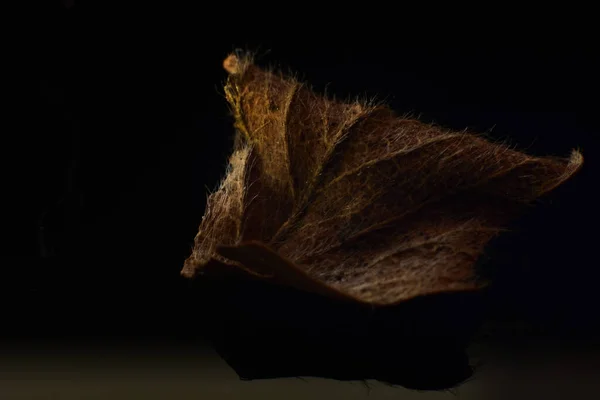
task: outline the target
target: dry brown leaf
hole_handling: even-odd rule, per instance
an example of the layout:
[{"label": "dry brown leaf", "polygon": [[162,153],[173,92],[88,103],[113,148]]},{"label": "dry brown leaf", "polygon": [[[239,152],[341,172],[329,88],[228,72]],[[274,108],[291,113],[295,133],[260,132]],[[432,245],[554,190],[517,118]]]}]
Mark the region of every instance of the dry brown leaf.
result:
[{"label": "dry brown leaf", "polygon": [[504,227],[526,204],[563,183],[581,167],[584,158],[575,150],[568,159],[534,157],[476,135],[451,131],[410,118],[400,117],[384,105],[337,102],[318,95],[296,80],[255,66],[251,57],[230,55],[223,64],[230,75],[224,90],[234,115],[237,135],[228,171],[218,190],[210,195],[192,254],[185,262],[181,275],[193,277],[200,273],[240,274],[326,295],[374,305],[391,305],[422,295],[444,292],[478,290],[485,284],[478,279],[474,266],[486,243]]}]

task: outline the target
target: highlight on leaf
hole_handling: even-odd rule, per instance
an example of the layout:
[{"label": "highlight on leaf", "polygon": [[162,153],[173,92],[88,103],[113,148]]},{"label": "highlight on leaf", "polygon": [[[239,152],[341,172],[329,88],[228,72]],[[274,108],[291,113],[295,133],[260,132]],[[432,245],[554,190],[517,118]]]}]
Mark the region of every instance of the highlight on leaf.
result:
[{"label": "highlight on leaf", "polygon": [[475,264],[489,240],[503,230],[525,205],[562,184],[582,166],[583,156],[574,149],[569,158],[534,157],[470,133],[456,132],[398,115],[384,105],[336,101],[320,96],[295,79],[256,67],[251,57],[231,54],[223,64],[229,76],[224,90],[235,120],[236,138],[227,173],[218,190],[209,196],[204,216],[195,239],[192,254],[185,262],[182,275],[190,278],[200,274],[233,274],[265,280],[337,298],[373,305],[393,305],[418,296],[446,292],[479,290],[486,285],[475,273]]}]

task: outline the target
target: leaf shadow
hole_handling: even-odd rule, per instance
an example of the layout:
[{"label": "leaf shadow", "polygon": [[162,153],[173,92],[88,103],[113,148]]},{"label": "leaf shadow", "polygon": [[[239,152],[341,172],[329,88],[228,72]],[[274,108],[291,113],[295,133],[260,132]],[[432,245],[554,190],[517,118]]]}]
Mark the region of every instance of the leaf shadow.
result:
[{"label": "leaf shadow", "polygon": [[262,282],[227,279],[221,280],[202,277],[193,282],[194,289],[207,312],[204,332],[212,342],[215,349],[242,380],[270,379],[292,377],[318,377],[345,381],[372,380],[416,390],[446,390],[454,388],[472,377],[475,370],[470,364],[466,349],[481,323],[483,315],[483,294],[477,292],[442,294],[420,297],[392,307],[374,308],[340,302],[306,292]]}]

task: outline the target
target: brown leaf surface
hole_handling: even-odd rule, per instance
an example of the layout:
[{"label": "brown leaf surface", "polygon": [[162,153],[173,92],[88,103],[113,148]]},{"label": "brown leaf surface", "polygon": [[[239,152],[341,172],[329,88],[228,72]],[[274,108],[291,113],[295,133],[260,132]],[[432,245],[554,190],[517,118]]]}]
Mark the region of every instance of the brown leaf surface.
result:
[{"label": "brown leaf surface", "polygon": [[504,227],[528,203],[564,182],[581,167],[584,158],[575,150],[568,159],[531,156],[473,134],[454,132],[409,118],[400,117],[383,105],[337,102],[316,94],[294,79],[256,67],[249,56],[241,59],[231,54],[223,64],[230,74],[224,91],[233,111],[238,136],[227,173],[218,191],[210,195],[192,255],[186,261],[181,274],[190,278],[199,273],[237,273],[331,296],[376,305],[395,304],[417,296],[441,292],[477,290],[484,284],[476,276],[474,266],[486,243]]}]

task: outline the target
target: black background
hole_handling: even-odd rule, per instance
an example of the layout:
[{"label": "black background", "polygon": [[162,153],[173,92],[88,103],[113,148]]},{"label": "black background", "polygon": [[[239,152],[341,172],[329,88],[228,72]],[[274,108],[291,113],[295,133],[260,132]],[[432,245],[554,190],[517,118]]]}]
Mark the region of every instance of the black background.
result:
[{"label": "black background", "polygon": [[[179,275],[203,213],[207,190],[214,189],[224,172],[233,137],[232,121],[221,89],[226,75],[221,62],[235,47],[258,51],[260,65],[273,65],[298,72],[301,79],[342,98],[377,95],[400,112],[412,112],[448,128],[487,131],[532,154],[566,156],[577,147],[585,157],[584,167],[573,179],[540,201],[489,249],[491,264],[497,272],[489,318],[504,327],[520,321],[540,334],[595,334],[600,320],[597,311],[599,274],[597,251],[598,198],[595,190],[598,177],[598,56],[589,36],[534,29],[531,36],[510,35],[510,26],[485,30],[466,27],[464,36],[452,37],[430,20],[406,16],[393,22],[381,21],[379,16],[334,17],[291,9],[282,23],[261,10],[254,14],[225,5],[210,11],[191,5],[107,4],[103,2],[73,2],[69,8],[58,2],[42,2],[30,10],[17,48],[18,74],[6,76],[7,86],[16,87],[5,128],[4,189],[7,237],[0,273],[4,312],[4,332],[15,337],[156,336],[183,338],[201,330],[203,305],[192,303],[187,284]],[[400,29],[410,19],[415,27]]]}]

